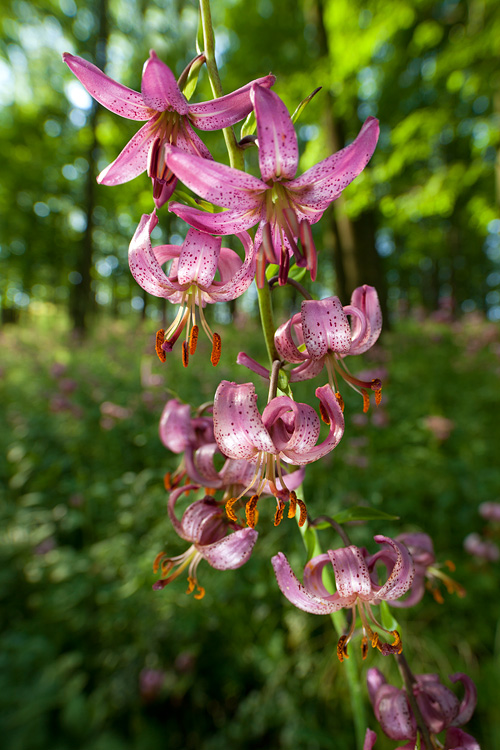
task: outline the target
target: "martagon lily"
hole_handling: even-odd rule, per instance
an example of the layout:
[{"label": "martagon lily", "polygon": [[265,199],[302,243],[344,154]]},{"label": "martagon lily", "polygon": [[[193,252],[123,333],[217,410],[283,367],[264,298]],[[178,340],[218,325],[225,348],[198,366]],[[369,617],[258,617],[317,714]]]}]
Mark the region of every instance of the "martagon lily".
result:
[{"label": "martagon lily", "polygon": [[[348,658],[347,646],[354,632],[356,621],[356,609],[359,613],[363,630],[362,648],[363,658],[367,658],[368,640],[384,654],[402,652],[401,639],[397,631],[388,631],[377,621],[371,607],[383,601],[392,601],[398,599],[410,588],[414,574],[414,566],[406,545],[379,534],[373,538],[379,544],[387,545],[395,552],[396,562],[390,575],[383,585],[375,583],[372,576],[373,566],[365,551],[353,545],[329,551],[313,558],[305,566],[303,584],[299,582],[292,570],[285,555],[281,552],[272,558],[272,562],[279,587],[286,598],[299,609],[315,614],[329,614],[344,608],[351,609],[352,617],[351,626],[348,633],[340,637],[337,648],[337,654],[340,661]],[[336,592],[330,593],[326,588],[322,579],[323,569],[327,564],[332,564],[335,578]],[[379,633],[373,630],[372,625],[379,631],[394,636],[393,644],[384,643],[380,641]]]},{"label": "martagon lily", "polygon": [[252,109],[250,90],[253,82],[265,87],[274,85],[275,77],[271,75],[258,79],[227,95],[207,102],[192,104],[188,102],[172,72],[158,57],[154,51],[150,51],[150,57],[144,64],[141,85],[141,94],[111,79],[98,68],[83,58],[67,53],[62,54],[64,61],[87,90],[98,102],[114,113],[129,119],[147,122],[133,137],[112,164],[105,168],[97,178],[98,182],[107,185],[118,185],[133,179],[147,169],[153,183],[155,204],[159,207],[167,201],[174,191],[177,180],[165,164],[164,149],[165,144],[173,144],[182,150],[206,159],[212,159],[210,152],[192,128],[192,124],[201,130],[217,130],[231,126],[246,117]]},{"label": "martagon lily", "polygon": [[[456,728],[468,722],[472,716],[477,702],[477,691],[473,681],[465,673],[457,673],[449,676],[450,681],[454,683],[461,682],[466,690],[461,702],[450,689],[442,684],[437,674],[418,674],[413,676],[412,692],[422,718],[429,732],[434,736],[447,729],[445,747],[469,750],[480,749],[473,737]],[[388,683],[382,673],[377,668],[370,668],[367,673],[367,684],[369,696],[377,719],[382,729],[387,736],[395,740],[407,740],[406,750],[415,750],[417,737],[417,723],[405,691]]]},{"label": "martagon lily", "polygon": [[202,198],[230,210],[220,213],[209,213],[174,202],[168,208],[196,228],[216,234],[233,234],[259,224],[255,238],[257,253],[257,282],[262,287],[266,262],[280,264],[279,283],[286,284],[291,254],[295,255],[297,264],[309,268],[313,281],[316,274],[316,252],[310,226],[319,220],[326,209],[360,173],[371,158],[377,142],[379,130],[378,121],[371,116],[367,119],[355,141],[345,148],[315,165],[299,177],[295,177],[298,165],[298,145],[293,123],[284,104],[277,95],[260,85],[253,84],[251,94],[256,116],[261,179],[227,166],[207,161],[173,146],[166,147],[166,162],[173,173]]},{"label": "martagon lily", "polygon": [[277,504],[274,524],[278,525],[282,519],[286,501],[290,502],[288,517],[294,517],[298,502],[300,509],[299,526],[304,524],[307,514],[304,503],[296,497],[281,470],[281,462],[303,466],[319,459],[335,448],[343,435],[344,423],[342,412],[329,386],[316,389],[316,395],[319,399],[322,417],[330,426],[329,433],[323,442],[316,444],[320,434],[320,421],[314,409],[309,405],[295,402],[287,396],[276,397],[270,400],[261,415],[257,407],[257,395],[252,383],[238,384],[223,380],[216,392],[214,402],[214,432],[216,441],[222,453],[232,459],[244,459],[253,463],[255,467],[253,476],[247,487],[236,497],[231,498],[226,505],[228,516],[236,521],[233,505],[245,495],[249,487],[257,488],[245,507],[248,526],[254,526],[257,520],[256,509],[257,502],[265,487],[269,487],[276,498]]},{"label": "martagon lily", "polygon": [[204,559],[216,570],[235,569],[241,567],[249,558],[258,535],[254,529],[242,528],[228,520],[223,507],[211,497],[207,496],[189,505],[179,522],[175,512],[176,501],[185,493],[200,488],[195,485],[187,485],[173,491],[170,495],[168,506],[168,514],[176,533],[192,545],[181,555],[169,558],[163,551],[155,558],[154,569],[155,574],[161,568],[162,578],[153,585],[154,590],[161,590],[188,568],[188,594],[198,588],[194,598],[201,599],[206,591],[198,585],[196,573],[199,563]]},{"label": "martagon lily", "polygon": [[[167,331],[161,329],[157,335],[156,350],[160,359],[165,362],[166,352],[170,352],[183,330],[186,329],[186,336],[182,346],[183,365],[187,366],[190,354],[195,354],[198,336],[197,307],[201,325],[212,343],[211,363],[215,366],[220,361],[221,341],[219,334],[212,332],[204,316],[203,307],[207,304],[232,300],[240,296],[252,283],[255,272],[255,255],[254,246],[247,232],[242,232],[237,235],[243,246],[246,255],[243,262],[233,250],[221,246],[221,239],[191,228],[182,245],[162,245],[153,249],[150,235],[158,221],[155,213],[143,215],[130,244],[129,251],[129,264],[131,272],[138,284],[147,292],[158,297],[163,297],[180,306],[177,315]],[[162,269],[161,264],[172,261],[168,277]],[[214,279],[219,272],[219,280]]]},{"label": "martagon lily", "polygon": [[[316,377],[326,367],[330,385],[343,409],[343,400],[338,389],[337,378],[338,374],[363,397],[365,412],[369,407],[369,390],[374,390],[376,403],[380,404],[382,384],[379,379],[364,381],[352,375],[345,361],[345,357],[364,353],[378,340],[382,326],[382,315],[377,293],[374,287],[364,284],[353,291],[350,305],[343,306],[336,295],[322,300],[303,300],[300,311],[277,329],[274,340],[278,354],[283,361],[295,365],[288,374],[291,383]],[[241,351],[236,361],[264,377],[269,377],[269,371]]]}]

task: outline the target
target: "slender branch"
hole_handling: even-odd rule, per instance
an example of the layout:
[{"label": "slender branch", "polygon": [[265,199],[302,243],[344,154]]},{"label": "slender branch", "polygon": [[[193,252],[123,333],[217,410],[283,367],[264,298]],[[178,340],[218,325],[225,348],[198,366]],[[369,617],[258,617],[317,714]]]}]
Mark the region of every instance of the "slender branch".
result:
[{"label": "slender branch", "polygon": [[403,680],[409,703],[417,724],[418,729],[420,733],[424,750],[434,750],[435,746],[432,741],[429,730],[424,720],[419,708],[413,692],[413,686],[415,682],[415,678],[404,655],[400,654],[395,656],[401,676]]},{"label": "slender branch", "polygon": [[262,288],[257,287],[258,295],[259,309],[262,328],[271,365],[271,368],[274,361],[280,359],[274,344],[274,338],[275,328],[273,316],[270,289],[266,280]]},{"label": "slender branch", "polygon": [[318,523],[324,522],[328,523],[335,529],[342,539],[345,545],[346,546],[350,546],[352,543],[347,533],[344,529],[341,524],[339,524],[332,518],[326,515],[322,515],[312,520],[314,521],[309,521],[309,525],[314,527],[320,524]]},{"label": "slender branch", "polygon": [[[212,22],[210,6],[210,0],[200,0],[200,9],[203,33],[204,51],[207,70],[212,91],[214,97],[219,99],[223,94],[223,90],[215,58],[215,39]],[[240,169],[244,169],[244,160],[243,151],[239,149],[233,129],[230,127],[222,129],[230,161],[230,166]]]},{"label": "slender branch", "polygon": [[[304,298],[308,300],[314,299],[307,289],[301,284],[297,281],[289,277],[288,276],[287,283],[297,289],[301,293]],[[272,277],[269,281],[269,284],[272,290],[279,281],[279,276],[277,275]]]},{"label": "slender branch", "polygon": [[276,396],[278,383],[278,378],[281,365],[281,361],[277,359],[273,361],[271,370],[270,375],[270,380],[268,396],[268,403]]}]

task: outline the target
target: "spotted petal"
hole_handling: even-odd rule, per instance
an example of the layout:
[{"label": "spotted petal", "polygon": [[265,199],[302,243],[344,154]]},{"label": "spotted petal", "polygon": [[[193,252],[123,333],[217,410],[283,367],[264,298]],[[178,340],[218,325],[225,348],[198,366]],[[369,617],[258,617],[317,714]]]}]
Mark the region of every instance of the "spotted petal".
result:
[{"label": "spotted petal", "polygon": [[121,184],[133,179],[146,170],[147,168],[148,155],[150,147],[154,140],[156,128],[155,127],[156,121],[155,116],[151,121],[142,126],[126,145],[117,158],[100,173],[97,178],[98,183],[110,186]]},{"label": "spotted petal", "polygon": [[222,381],[217,389],[214,400],[214,432],[216,441],[222,453],[230,458],[243,458],[248,460],[254,458],[260,450],[275,454],[275,447],[267,430],[264,425],[256,404],[257,396],[254,385],[250,383],[240,385],[227,381]]},{"label": "spotted petal", "polygon": [[302,610],[314,614],[329,614],[342,608],[342,603],[338,601],[331,601],[331,599],[316,595],[307,590],[297,579],[290,566],[287,559],[283,553],[280,552],[272,558],[272,563],[279,587],[283,594],[293,605]]},{"label": "spotted petal", "polygon": [[382,314],[377,293],[374,287],[368,285],[364,285],[354,290],[351,297],[351,305],[344,308],[344,312],[353,316],[351,324],[352,328],[352,342],[349,354],[353,355],[363,353],[369,349],[378,339],[382,328]]},{"label": "spotted petal", "polygon": [[141,94],[120,84],[107,76],[99,68],[82,58],[65,52],[62,57],[64,61],[93,98],[112,112],[126,118],[134,120],[149,120],[154,113],[149,106],[145,103]]},{"label": "spotted petal", "polygon": [[299,202],[313,208],[324,209],[339,196],[343,189],[357,177],[365,167],[373,154],[378,140],[379,128],[378,120],[370,116],[365,122],[355,141],[345,148],[313,166],[302,175],[288,183],[288,188],[297,193]]},{"label": "spotted petal", "polygon": [[274,84],[275,78],[272,74],[258,79],[226,95],[207,102],[189,105],[189,117],[195,126],[202,130],[217,130],[231,126],[245,118],[249,114],[253,107],[250,97],[250,90],[254,84],[267,88]]},{"label": "spotted petal", "polygon": [[251,554],[259,533],[252,528],[246,528],[231,533],[224,538],[212,544],[197,548],[203,556],[214,569],[219,570],[237,569],[247,562]]},{"label": "spotted petal", "polygon": [[161,112],[168,110],[174,110],[183,115],[188,114],[188,103],[184,96],[180,90],[173,74],[169,67],[159,59],[155,52],[151,49],[149,59],[144,63],[141,85],[141,90],[144,101],[151,109]]},{"label": "spotted petal", "polygon": [[259,162],[262,178],[266,183],[268,180],[293,179],[296,173],[298,162],[298,150],[297,139],[294,127],[287,109],[282,101],[275,93],[260,86],[253,86],[252,91],[252,99],[254,103],[259,147]]},{"label": "spotted petal", "polygon": [[181,453],[194,443],[195,439],[194,431],[191,424],[190,409],[190,405],[181,403],[176,399],[171,399],[166,403],[161,416],[159,426],[159,435],[162,442],[166,448],[177,454]]},{"label": "spotted petal", "polygon": [[338,297],[332,297],[321,300],[303,300],[301,307],[302,333],[308,355],[313,359],[322,359],[329,351],[341,354],[349,353],[351,345],[351,330],[346,315]]},{"label": "spotted petal", "polygon": [[368,569],[361,550],[352,544],[351,546],[341,548],[334,550],[328,550],[328,554],[332,563],[334,571],[337,593],[344,607],[354,604],[359,595],[361,599],[369,601],[371,597],[372,585]]},{"label": "spotted petal", "polygon": [[221,239],[191,228],[188,232],[182,246],[180,254],[177,272],[179,285],[195,284],[202,288],[210,287],[216,274],[221,244]]},{"label": "spotted petal", "polygon": [[391,573],[388,579],[384,585],[380,587],[373,585],[376,600],[392,600],[397,599],[409,590],[413,581],[415,569],[411,556],[406,546],[388,537],[377,535],[373,539],[379,544],[387,544],[391,546],[396,554],[396,559]]}]

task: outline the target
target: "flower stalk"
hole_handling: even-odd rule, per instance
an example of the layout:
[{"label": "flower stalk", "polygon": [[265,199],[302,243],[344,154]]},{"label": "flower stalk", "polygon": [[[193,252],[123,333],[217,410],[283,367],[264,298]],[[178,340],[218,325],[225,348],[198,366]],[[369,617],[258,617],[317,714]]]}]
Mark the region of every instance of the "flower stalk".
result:
[{"label": "flower stalk", "polygon": [[[200,0],[200,9],[204,48],[204,52],[207,70],[212,92],[215,98],[223,97],[223,90],[215,58],[215,36],[214,34],[209,0]],[[235,135],[232,127],[225,127],[222,131],[229,157],[231,166],[240,169],[244,170],[244,158],[243,151],[238,147]]]}]

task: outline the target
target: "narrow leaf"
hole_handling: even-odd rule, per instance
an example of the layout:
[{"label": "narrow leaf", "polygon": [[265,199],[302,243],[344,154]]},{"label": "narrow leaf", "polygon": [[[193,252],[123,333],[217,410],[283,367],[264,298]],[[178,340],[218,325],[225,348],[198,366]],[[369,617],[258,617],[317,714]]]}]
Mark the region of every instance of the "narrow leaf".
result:
[{"label": "narrow leaf", "polygon": [[377,509],[363,506],[353,506],[353,507],[339,512],[333,516],[334,520],[338,523],[345,523],[351,521],[389,520],[397,520],[400,518],[394,515],[388,514]]},{"label": "narrow leaf", "polygon": [[298,105],[293,114],[291,118],[294,123],[300,116],[307,105],[313,98],[321,89],[323,87],[318,87],[307,97]]}]

